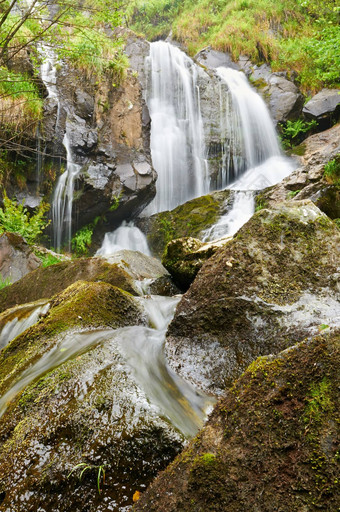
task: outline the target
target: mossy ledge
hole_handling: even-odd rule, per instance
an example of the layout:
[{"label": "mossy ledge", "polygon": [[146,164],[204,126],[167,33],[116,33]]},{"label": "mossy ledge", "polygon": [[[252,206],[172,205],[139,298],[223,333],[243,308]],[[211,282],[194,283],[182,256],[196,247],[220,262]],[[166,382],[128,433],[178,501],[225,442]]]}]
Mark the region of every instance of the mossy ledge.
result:
[{"label": "mossy ledge", "polygon": [[215,408],[206,426],[179,457],[159,476],[134,507],[134,512],[207,512],[256,512],[288,511],[293,512],[325,510],[336,511],[340,498],[338,480],[339,450],[339,390],[340,336],[339,331],[329,335],[318,336],[300,343],[274,357],[258,358],[235,383]]},{"label": "mossy ledge", "polygon": [[203,231],[212,226],[225,211],[227,207],[227,201],[230,195],[230,190],[225,190],[190,200],[171,211],[167,211],[156,214],[146,219],[141,219],[139,222],[140,227],[147,235],[148,242],[154,256],[161,257],[167,244],[172,240],[184,237],[193,237],[199,238]]},{"label": "mossy ledge", "polygon": [[137,295],[131,276],[117,264],[111,264],[100,258],[82,258],[74,261],[67,261],[44,268],[39,268],[28,274],[12,285],[0,290],[0,312],[15,305],[31,302],[41,299],[48,299],[60,292],[76,281],[80,280],[105,282],[122,289],[134,295]]}]

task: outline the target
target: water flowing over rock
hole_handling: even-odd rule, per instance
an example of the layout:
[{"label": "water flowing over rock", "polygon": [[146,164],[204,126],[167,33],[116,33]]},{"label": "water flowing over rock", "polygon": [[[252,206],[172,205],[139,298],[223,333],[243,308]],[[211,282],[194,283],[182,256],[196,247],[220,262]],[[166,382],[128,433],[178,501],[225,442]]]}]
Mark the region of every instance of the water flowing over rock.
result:
[{"label": "water flowing over rock", "polygon": [[277,205],[277,209],[260,211],[242,227],[235,238],[224,245],[203,265],[194,282],[179,304],[174,319],[169,327],[166,348],[171,365],[180,373],[205,389],[213,389],[220,392],[258,356],[277,352],[307,335],[318,331],[320,325],[335,326],[340,313],[338,298],[338,275],[339,255],[335,247],[339,240],[339,230],[311,201]]},{"label": "water flowing over rock", "polygon": [[266,205],[270,207],[289,198],[293,195],[293,200],[310,199],[325,213],[331,218],[335,219],[340,217],[340,193],[338,185],[324,175],[326,164],[338,157],[340,150],[340,123],[327,130],[309,137],[297,148],[297,153],[301,153],[300,160],[300,164],[297,169],[275,186],[265,190],[257,196],[257,200],[258,204]]},{"label": "water flowing over rock", "polygon": [[123,222],[123,224],[112,233],[106,233],[101,248],[96,253],[97,256],[108,256],[123,249],[134,251],[139,251],[148,256],[151,256],[146,237],[132,222],[129,223]]},{"label": "water flowing over rock", "polygon": [[[44,319],[7,345],[0,353],[1,383],[0,417],[1,468],[0,487],[3,506],[18,506],[24,504],[27,509],[72,510],[80,512],[87,509],[124,511],[131,504],[134,492],[142,489],[180,450],[186,437],[194,434],[202,423],[211,400],[196,391],[169,370],[165,362],[162,347],[165,331],[178,299],[150,297],[146,299],[137,299],[106,283],[88,283],[79,281],[52,299],[49,312]],[[79,474],[86,467],[86,476],[79,480]]]},{"label": "water flowing over rock", "polygon": [[201,117],[197,67],[192,60],[177,48],[167,43],[161,41],[151,44],[149,61],[151,76],[151,84],[148,93],[148,104],[152,122],[150,146],[153,164],[158,174],[156,198],[146,211],[150,214],[171,209],[194,197],[200,196],[207,192],[209,188],[207,165],[204,160],[205,154],[203,127],[203,121]]},{"label": "water flowing over rock", "polygon": [[296,512],[315,509],[336,510],[340,497],[337,482],[338,467],[336,450],[339,442],[339,414],[338,401],[340,340],[339,333],[320,336],[298,344],[276,356],[262,357],[255,361],[227,392],[215,408],[205,427],[176,460],[162,473],[142,496],[134,508],[134,512],[187,512],[208,511],[249,512],[281,510]]}]

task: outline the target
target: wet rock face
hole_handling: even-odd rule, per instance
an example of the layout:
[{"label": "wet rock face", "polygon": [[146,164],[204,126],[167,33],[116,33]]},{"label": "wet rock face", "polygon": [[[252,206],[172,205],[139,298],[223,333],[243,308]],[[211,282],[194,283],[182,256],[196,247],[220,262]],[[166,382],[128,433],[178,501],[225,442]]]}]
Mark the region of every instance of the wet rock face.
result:
[{"label": "wet rock face", "polygon": [[[44,319],[7,345],[0,353],[0,395],[7,397],[8,407],[4,409],[4,401],[0,401],[0,484],[1,508],[37,510],[41,507],[52,512],[121,510],[131,504],[134,492],[150,481],[176,454],[182,446],[182,438],[160,415],[155,407],[150,404],[123,356],[123,343],[117,336],[126,329],[135,329],[131,336],[138,336],[138,328],[144,329],[145,316],[137,302],[128,294],[106,283],[88,283],[81,280],[51,300],[51,308]],[[25,375],[26,386],[19,388]],[[17,387],[6,395],[15,382]],[[85,469],[81,479],[79,474]]]},{"label": "wet rock face", "polygon": [[170,363],[179,373],[204,388],[220,392],[258,356],[278,352],[312,332],[317,332],[320,325],[332,325],[340,313],[337,300],[339,291],[337,287],[339,256],[336,246],[339,241],[339,232],[334,223],[310,202],[279,204],[277,209],[260,211],[241,229],[234,239],[218,250],[203,266],[189,290],[183,297],[177,308],[175,316],[169,327],[166,348]]},{"label": "wet rock face", "polygon": [[340,217],[340,195],[339,186],[332,182],[325,174],[325,165],[337,157],[340,152],[340,123],[327,130],[309,137],[300,145],[296,149],[296,153],[300,155],[300,165],[291,175],[278,184],[260,193],[257,198],[257,203],[270,207],[287,199],[291,199],[297,201],[304,199],[310,199],[325,213],[331,218],[335,219]]},{"label": "wet rock face", "polygon": [[[58,72],[57,85],[60,103],[58,108],[55,98],[46,100],[46,109],[42,134],[49,153],[55,155],[66,155],[63,143],[65,131],[69,139],[73,162],[81,166],[81,171],[75,186],[74,209],[77,219],[73,226],[73,230],[90,223],[99,215],[106,214],[107,230],[117,227],[123,218],[135,217],[154,196],[156,175],[152,167],[149,152],[150,120],[146,114],[147,108],[142,96],[141,86],[134,72],[130,68],[121,84],[116,84],[114,77],[109,75],[101,79],[99,85],[94,78],[82,77],[79,71],[63,68]],[[124,166],[129,168],[129,175],[121,175],[121,170]],[[53,169],[58,168],[58,162],[53,162]]]},{"label": "wet rock face", "polygon": [[30,272],[42,265],[41,261],[34,253],[23,237],[14,233],[3,233],[0,237],[0,274],[3,280],[7,279],[12,283],[17,281]]},{"label": "wet rock face", "polygon": [[134,507],[134,512],[187,512],[210,511],[251,512],[281,510],[294,512],[318,510],[336,510],[340,497],[337,482],[337,456],[336,451],[339,441],[339,409],[337,405],[339,398],[339,373],[340,335],[336,334],[319,336],[312,340],[301,343],[275,357],[263,357],[256,360],[236,382],[217,405],[206,426],[169,468],[159,476]]},{"label": "wet rock face", "polygon": [[259,66],[255,65],[245,56],[240,58],[238,63],[232,62],[229,52],[220,52],[207,47],[196,55],[195,59],[201,64],[210,68],[215,68],[220,66],[231,67],[238,70],[243,70],[264,98],[268,104],[273,119],[275,124],[299,117],[303,106],[303,96],[293,82],[287,79],[286,73],[272,72],[269,66],[265,64]]}]

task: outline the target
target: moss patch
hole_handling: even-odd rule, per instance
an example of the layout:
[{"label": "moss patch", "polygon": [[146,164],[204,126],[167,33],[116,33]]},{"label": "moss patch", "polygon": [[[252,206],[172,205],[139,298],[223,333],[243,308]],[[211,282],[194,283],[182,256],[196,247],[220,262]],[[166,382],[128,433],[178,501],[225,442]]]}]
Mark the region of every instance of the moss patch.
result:
[{"label": "moss patch", "polygon": [[161,257],[167,244],[174,239],[185,237],[199,238],[203,231],[208,228],[216,222],[225,207],[225,203],[229,196],[230,191],[224,191],[200,197],[187,202],[171,211],[162,212],[153,216],[146,220],[141,222],[141,226],[144,232],[146,232],[149,245],[152,251],[155,256]]}]

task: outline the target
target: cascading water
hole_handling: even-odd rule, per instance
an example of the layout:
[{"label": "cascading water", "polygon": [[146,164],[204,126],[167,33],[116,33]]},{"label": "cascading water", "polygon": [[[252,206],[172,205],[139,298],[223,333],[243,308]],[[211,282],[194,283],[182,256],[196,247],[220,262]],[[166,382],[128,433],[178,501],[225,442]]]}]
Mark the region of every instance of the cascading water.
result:
[{"label": "cascading water", "polygon": [[72,155],[69,138],[66,130],[63,141],[63,144],[66,150],[67,160],[66,170],[60,175],[55,191],[52,206],[52,221],[54,240],[54,246],[57,251],[60,251],[63,242],[67,245],[70,251],[71,236],[72,234],[72,220],[73,200],[74,186],[75,180],[79,174],[81,166],[72,162]]},{"label": "cascading water", "polygon": [[0,349],[4,348],[10,341],[22,333],[37,322],[42,315],[46,314],[50,306],[44,302],[40,304],[26,304],[6,311],[0,315]]},{"label": "cascading water", "polygon": [[[167,327],[173,316],[179,297],[166,297],[150,296],[139,299],[149,319],[151,327],[137,326],[127,327],[114,330],[110,329],[85,331],[76,333],[70,332],[64,335],[55,346],[48,351],[22,373],[16,381],[0,399],[0,419],[5,412],[10,401],[35,380],[69,360],[87,351],[103,344],[105,352],[104,363],[105,367],[116,364],[126,367],[134,376],[136,381],[153,407],[185,436],[192,437],[202,425],[213,402],[211,398],[196,390],[189,384],[174,374],[165,361],[163,345]],[[85,378],[92,382],[95,377],[95,370],[91,377],[87,372]],[[121,356],[117,364],[117,351]],[[85,385],[80,387],[87,389]]]},{"label": "cascading water", "polygon": [[155,198],[145,211],[148,215],[158,212],[172,209],[190,199],[208,193],[209,187],[203,130],[203,123],[200,108],[199,89],[197,83],[197,67],[189,57],[177,48],[163,41],[158,41],[150,45],[150,55],[147,60],[151,76],[147,101],[152,122],[151,127],[151,150],[153,165],[159,175],[156,185],[157,192]]},{"label": "cascading water", "polygon": [[121,226],[111,233],[106,233],[101,248],[97,251],[96,256],[108,256],[123,249],[142,252],[148,256],[151,256],[146,237],[132,222],[128,223],[124,221]]},{"label": "cascading water", "polygon": [[[227,187],[233,190],[233,202],[231,210],[220,219],[205,235],[205,240],[211,240],[224,236],[232,236],[253,215],[255,207],[254,192],[276,184],[291,173],[294,167],[292,160],[282,156],[274,126],[266,106],[261,97],[252,89],[243,73],[230,68],[219,67],[216,72],[228,87],[227,94],[221,87],[221,106],[224,100],[229,108],[220,110],[227,112],[227,116],[221,118],[221,138],[229,141],[224,144],[222,162],[219,180],[223,188]],[[231,118],[231,125],[226,123]]]}]

